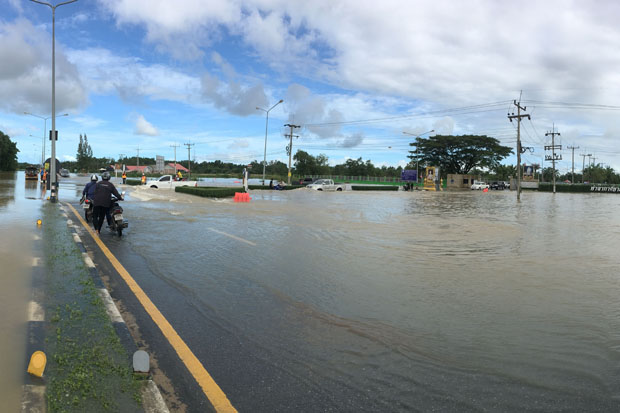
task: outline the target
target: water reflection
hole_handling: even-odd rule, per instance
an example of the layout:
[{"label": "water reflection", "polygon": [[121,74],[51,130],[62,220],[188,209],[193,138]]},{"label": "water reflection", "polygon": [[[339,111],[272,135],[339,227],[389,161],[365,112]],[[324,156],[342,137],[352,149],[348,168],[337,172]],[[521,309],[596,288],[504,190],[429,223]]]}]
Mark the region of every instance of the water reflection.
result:
[{"label": "water reflection", "polygon": [[0,398],[3,410],[10,411],[19,411],[19,403],[24,370],[24,346],[26,342],[26,310],[30,295],[30,288],[33,241],[36,231],[35,221],[38,217],[40,201],[25,198],[39,198],[37,186],[25,181],[23,172],[17,173],[0,173],[0,243],[0,305],[0,332]]}]

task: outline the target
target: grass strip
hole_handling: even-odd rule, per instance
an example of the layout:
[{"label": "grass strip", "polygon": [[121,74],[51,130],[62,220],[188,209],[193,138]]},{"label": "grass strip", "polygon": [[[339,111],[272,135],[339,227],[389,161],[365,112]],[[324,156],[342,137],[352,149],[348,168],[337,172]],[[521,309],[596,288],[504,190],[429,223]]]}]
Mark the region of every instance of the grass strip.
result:
[{"label": "grass strip", "polygon": [[142,410],[140,396],[141,381],[133,377],[130,358],[117,336],[79,249],[74,242],[65,218],[61,215],[57,204],[46,203],[43,207],[43,230],[45,259],[47,267],[46,288],[46,311],[48,315],[45,343],[48,360],[45,376],[48,383],[46,395],[48,412],[98,412],[102,411],[125,412],[137,412]]}]

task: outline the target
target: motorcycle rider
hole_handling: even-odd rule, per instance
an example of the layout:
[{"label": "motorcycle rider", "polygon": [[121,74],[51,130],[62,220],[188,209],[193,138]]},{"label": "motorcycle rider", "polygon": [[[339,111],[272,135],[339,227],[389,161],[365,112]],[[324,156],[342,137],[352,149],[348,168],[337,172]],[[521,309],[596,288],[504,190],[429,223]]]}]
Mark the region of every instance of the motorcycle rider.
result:
[{"label": "motorcycle rider", "polygon": [[98,235],[100,234],[100,230],[103,223],[104,217],[109,215],[109,210],[112,203],[111,196],[114,195],[119,200],[123,200],[123,198],[118,192],[115,187],[110,181],[110,173],[106,171],[102,175],[102,181],[97,183],[93,200],[94,210],[94,217],[95,229]]},{"label": "motorcycle rider", "polygon": [[96,174],[92,174],[90,178],[90,182],[87,183],[84,188],[82,194],[82,196],[90,200],[92,200],[94,196],[95,192],[96,185],[98,180],[98,176]]}]

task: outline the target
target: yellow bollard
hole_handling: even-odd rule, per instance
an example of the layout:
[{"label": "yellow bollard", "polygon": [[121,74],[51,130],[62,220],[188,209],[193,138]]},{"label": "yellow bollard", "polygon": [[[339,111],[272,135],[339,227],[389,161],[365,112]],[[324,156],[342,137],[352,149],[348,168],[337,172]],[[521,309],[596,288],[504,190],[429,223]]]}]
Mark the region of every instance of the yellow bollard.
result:
[{"label": "yellow bollard", "polygon": [[32,355],[28,367],[27,371],[28,373],[38,377],[42,377],[46,364],[46,357],[44,352],[40,351],[35,351]]},{"label": "yellow bollard", "polygon": [[40,220],[39,218],[36,223],[38,225],[36,226],[41,226],[42,222],[41,218]]}]

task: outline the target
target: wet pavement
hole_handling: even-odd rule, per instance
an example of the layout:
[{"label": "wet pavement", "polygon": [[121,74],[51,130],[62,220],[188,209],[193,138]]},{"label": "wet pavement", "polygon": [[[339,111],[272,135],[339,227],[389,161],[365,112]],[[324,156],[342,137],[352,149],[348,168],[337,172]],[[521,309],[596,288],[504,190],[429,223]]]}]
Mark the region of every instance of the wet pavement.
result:
[{"label": "wet pavement", "polygon": [[27,309],[31,294],[31,282],[33,258],[42,256],[35,246],[35,238],[40,236],[40,230],[37,229],[36,220],[40,217],[41,193],[37,182],[25,181],[23,172],[17,173],[9,173],[1,172],[0,177],[0,257],[0,328],[0,396],[3,411],[19,411],[24,373],[25,347],[26,343]]},{"label": "wet pavement", "polygon": [[[235,204],[230,199],[214,200],[140,187],[128,187],[124,207],[129,226],[122,238],[103,232],[102,239],[155,303],[240,411],[282,411],[541,410],[617,410],[619,406],[620,320],[616,255],[620,220],[614,212],[620,201],[614,194],[561,194],[525,193],[518,204],[514,192],[397,193],[286,191],[253,191],[251,203]],[[183,404],[191,411],[202,411],[204,399],[195,393],[190,380],[146,318],[143,341],[151,343]],[[63,197],[76,199],[83,182],[72,188],[68,181]],[[134,305],[138,325],[143,317]],[[116,293],[123,295],[121,282]]]}]

